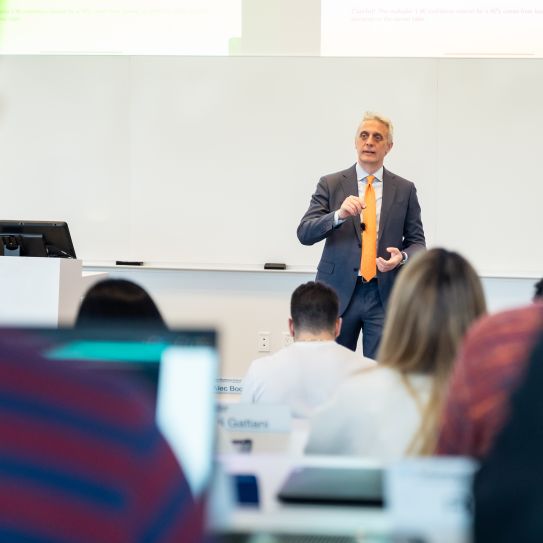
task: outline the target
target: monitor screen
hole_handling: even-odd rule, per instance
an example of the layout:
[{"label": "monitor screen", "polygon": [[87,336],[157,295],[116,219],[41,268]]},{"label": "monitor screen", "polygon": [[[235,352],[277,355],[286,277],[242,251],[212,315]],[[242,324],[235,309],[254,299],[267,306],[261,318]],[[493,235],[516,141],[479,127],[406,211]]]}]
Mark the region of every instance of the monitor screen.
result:
[{"label": "monitor screen", "polygon": [[48,257],[76,258],[76,255],[67,223],[60,221],[24,221],[0,220],[0,255],[7,256]]}]

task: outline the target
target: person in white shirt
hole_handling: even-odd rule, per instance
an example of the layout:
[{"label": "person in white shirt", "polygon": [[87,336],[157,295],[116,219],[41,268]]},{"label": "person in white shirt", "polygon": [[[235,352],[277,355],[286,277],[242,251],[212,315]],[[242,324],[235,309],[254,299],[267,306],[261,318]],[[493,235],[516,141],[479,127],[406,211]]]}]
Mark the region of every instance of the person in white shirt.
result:
[{"label": "person in white shirt", "polygon": [[375,362],[367,358],[363,358],[335,342],[341,328],[341,320],[338,316],[338,299],[334,290],[322,283],[312,281],[299,286],[293,293],[291,299],[291,316],[288,322],[290,332],[294,339],[292,344],[271,355],[253,361],[243,381],[240,402],[251,403],[285,404],[289,406],[293,417],[306,418],[319,406],[329,399],[337,387],[346,377],[365,368],[374,366]]},{"label": "person in white shirt", "polygon": [[438,419],[441,413],[444,394],[459,345],[470,324],[487,310],[480,280],[471,265],[459,254],[436,248],[416,255],[400,275],[391,295],[377,367],[359,372],[348,379],[337,391],[333,398],[317,412],[310,421],[310,430],[305,452],[311,454],[355,455],[373,457],[386,462],[408,455],[432,455],[436,447]]}]

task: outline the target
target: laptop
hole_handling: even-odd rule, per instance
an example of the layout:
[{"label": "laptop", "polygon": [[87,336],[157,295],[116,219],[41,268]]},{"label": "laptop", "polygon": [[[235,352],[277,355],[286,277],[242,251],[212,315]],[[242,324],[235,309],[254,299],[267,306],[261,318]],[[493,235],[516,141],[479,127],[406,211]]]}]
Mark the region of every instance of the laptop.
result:
[{"label": "laptop", "polygon": [[375,507],[383,507],[384,503],[383,495],[384,491],[383,484],[383,468],[370,468],[316,467],[296,467],[288,476],[278,492],[278,500],[287,503],[340,505],[357,505]]}]

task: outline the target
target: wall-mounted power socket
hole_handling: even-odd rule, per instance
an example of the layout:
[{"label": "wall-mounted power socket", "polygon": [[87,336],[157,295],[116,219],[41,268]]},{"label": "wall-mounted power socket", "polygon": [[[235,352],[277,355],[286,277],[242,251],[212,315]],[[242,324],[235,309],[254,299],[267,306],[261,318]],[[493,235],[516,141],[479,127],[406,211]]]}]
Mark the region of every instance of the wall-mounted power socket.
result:
[{"label": "wall-mounted power socket", "polygon": [[257,352],[271,352],[271,332],[258,332],[257,337]]}]

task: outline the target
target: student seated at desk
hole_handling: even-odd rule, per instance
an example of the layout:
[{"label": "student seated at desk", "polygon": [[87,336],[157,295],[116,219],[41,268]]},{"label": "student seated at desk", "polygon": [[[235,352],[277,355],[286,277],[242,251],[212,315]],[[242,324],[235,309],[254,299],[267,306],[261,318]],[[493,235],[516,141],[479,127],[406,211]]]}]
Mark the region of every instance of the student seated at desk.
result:
[{"label": "student seated at desk", "polygon": [[543,397],[541,393],[543,386],[543,322],[540,321],[539,330],[535,340],[535,348],[523,365],[522,375],[508,407],[508,417],[503,427],[494,440],[492,446],[483,460],[474,481],[474,542],[479,543],[527,543],[543,541],[543,525],[541,513],[543,509],[543,436],[542,428],[543,410]]},{"label": "student seated at desk", "polygon": [[94,374],[45,359],[31,349],[24,331],[11,330],[0,332],[0,530],[0,540],[12,542],[133,542],[137,541],[197,543],[203,539],[203,507],[195,503],[177,460],[157,427],[153,406],[138,390],[109,376]]},{"label": "student seated at desk", "polygon": [[334,290],[322,283],[312,281],[301,285],[293,293],[291,299],[291,316],[288,322],[290,332],[294,339],[293,344],[269,356],[257,359],[252,363],[244,380],[241,402],[256,403],[285,404],[289,406],[293,417],[303,418],[309,416],[315,408],[328,400],[335,389],[345,378],[355,372],[374,365],[374,361],[363,357],[335,342],[341,327],[341,320],[338,315],[339,304],[337,296]]},{"label": "student seated at desk", "polygon": [[76,321],[76,326],[92,326],[101,325],[105,322],[124,323],[131,326],[141,326],[161,328],[166,329],[167,327],[156,304],[145,290],[134,282],[122,279],[105,279],[94,284],[86,293],[80,307]]},{"label": "student seated at desk", "polygon": [[443,396],[459,343],[471,322],[485,312],[485,302],[481,284],[472,266],[459,254],[441,249],[433,249],[415,256],[399,276],[389,304],[382,343],[378,355],[379,366],[362,371],[351,377],[339,388],[331,401],[320,409],[311,420],[306,452],[316,454],[335,454],[368,456],[388,461],[407,455],[432,454],[436,445],[437,422],[441,409]]},{"label": "student seated at desk", "polygon": [[480,459],[485,457],[492,445],[496,436],[509,416],[510,397],[523,377],[531,350],[543,325],[543,298],[538,289],[533,303],[527,306],[504,311],[488,316],[474,324],[467,334],[454,367],[441,421],[437,449],[437,454],[470,456]]}]

